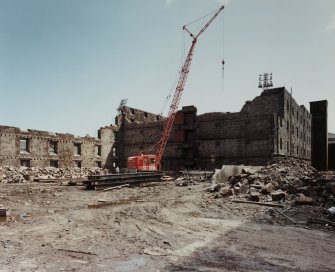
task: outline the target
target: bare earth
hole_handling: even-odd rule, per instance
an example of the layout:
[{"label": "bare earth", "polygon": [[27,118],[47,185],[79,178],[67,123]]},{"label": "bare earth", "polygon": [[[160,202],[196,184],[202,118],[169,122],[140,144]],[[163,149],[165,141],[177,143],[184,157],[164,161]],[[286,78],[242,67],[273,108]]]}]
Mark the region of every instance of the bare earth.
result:
[{"label": "bare earth", "polygon": [[104,192],[83,190],[83,187],[73,187],[50,184],[4,184],[0,190],[0,205],[11,210],[11,215],[0,223],[0,271],[335,271],[335,231],[319,230],[307,225],[296,226],[279,224],[267,211],[272,208],[245,204],[233,203],[224,198],[216,199],[207,191],[208,182],[188,187],[177,187],[174,182],[160,182],[153,186],[134,187]]}]

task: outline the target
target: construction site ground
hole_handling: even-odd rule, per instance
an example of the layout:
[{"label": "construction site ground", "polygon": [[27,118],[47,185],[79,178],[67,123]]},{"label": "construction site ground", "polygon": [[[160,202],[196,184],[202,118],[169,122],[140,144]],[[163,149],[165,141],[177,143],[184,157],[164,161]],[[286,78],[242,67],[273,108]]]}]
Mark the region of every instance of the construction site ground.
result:
[{"label": "construction site ground", "polygon": [[[81,186],[64,186],[57,184],[26,183],[22,184],[3,184],[0,190],[0,205],[10,210],[10,216],[1,218],[0,227],[0,271],[335,271],[335,231],[324,226],[301,224],[293,225],[269,214],[270,207],[231,202],[228,198],[216,198],[206,190],[210,184],[202,182],[192,186],[179,187],[172,181],[164,181],[140,186],[108,191],[90,191]],[[314,207],[308,207],[305,216],[309,216],[309,209]]]}]

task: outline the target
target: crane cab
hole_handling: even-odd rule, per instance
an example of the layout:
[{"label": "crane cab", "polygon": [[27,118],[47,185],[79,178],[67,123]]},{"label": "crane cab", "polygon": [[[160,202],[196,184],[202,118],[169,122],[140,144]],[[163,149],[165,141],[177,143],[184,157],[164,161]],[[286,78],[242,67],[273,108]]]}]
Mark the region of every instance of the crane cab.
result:
[{"label": "crane cab", "polygon": [[156,155],[140,155],[138,156],[133,156],[128,158],[128,165],[127,165],[129,169],[135,169],[138,171],[158,171],[159,169],[159,167],[157,157]]}]

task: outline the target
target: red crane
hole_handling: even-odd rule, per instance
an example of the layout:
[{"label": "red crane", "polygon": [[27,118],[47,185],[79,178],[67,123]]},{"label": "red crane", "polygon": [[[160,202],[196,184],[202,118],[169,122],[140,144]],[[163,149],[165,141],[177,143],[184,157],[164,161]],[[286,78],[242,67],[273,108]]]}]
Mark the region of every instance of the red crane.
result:
[{"label": "red crane", "polygon": [[195,36],[183,25],[183,30],[187,32],[193,40],[183,66],[180,72],[180,76],[178,82],[165,124],[162,133],[161,137],[157,145],[160,144],[156,155],[144,155],[129,157],[128,160],[128,168],[136,169],[141,171],[145,170],[154,171],[161,170],[161,159],[163,155],[175,118],[178,108],[182,93],[184,89],[186,81],[189,71],[193,56],[193,54],[198,38],[208,27],[224,8],[222,5],[219,10],[217,10],[211,18]]}]

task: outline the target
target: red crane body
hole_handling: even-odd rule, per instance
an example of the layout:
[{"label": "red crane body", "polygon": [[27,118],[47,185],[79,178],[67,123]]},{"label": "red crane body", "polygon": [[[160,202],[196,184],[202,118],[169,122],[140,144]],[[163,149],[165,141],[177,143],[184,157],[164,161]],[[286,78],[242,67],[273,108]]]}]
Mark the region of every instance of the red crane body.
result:
[{"label": "red crane body", "polygon": [[132,169],[136,169],[140,171],[157,171],[161,170],[161,159],[163,155],[168,139],[170,135],[175,118],[178,108],[182,93],[184,89],[186,81],[189,71],[193,56],[193,54],[198,37],[204,32],[211,23],[219,14],[224,8],[222,5],[219,10],[215,12],[211,18],[198,33],[195,37],[184,25],[183,29],[190,35],[193,40],[187,56],[185,60],[184,64],[180,72],[180,76],[178,82],[165,124],[162,133],[161,137],[158,143],[159,147],[156,155],[144,155],[129,157],[128,160],[128,168]]}]

